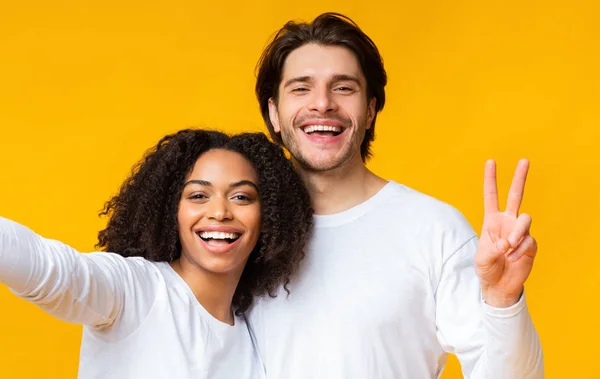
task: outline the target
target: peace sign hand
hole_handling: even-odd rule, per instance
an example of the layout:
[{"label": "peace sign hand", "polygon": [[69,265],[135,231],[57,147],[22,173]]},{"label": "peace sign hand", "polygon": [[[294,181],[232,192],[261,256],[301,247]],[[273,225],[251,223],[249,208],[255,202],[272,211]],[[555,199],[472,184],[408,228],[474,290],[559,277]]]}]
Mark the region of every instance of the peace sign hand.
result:
[{"label": "peace sign hand", "polygon": [[537,244],[534,238],[530,235],[531,217],[526,214],[517,215],[519,210],[523,196],[529,163],[525,158],[518,163],[509,192],[505,212],[499,212],[496,178],[496,163],[492,160],[486,161],[484,179],[484,218],[482,230],[475,258],[475,268],[480,281],[483,297],[487,304],[494,307],[508,307],[518,302],[523,290],[523,286],[532,269],[534,260],[537,250]]}]

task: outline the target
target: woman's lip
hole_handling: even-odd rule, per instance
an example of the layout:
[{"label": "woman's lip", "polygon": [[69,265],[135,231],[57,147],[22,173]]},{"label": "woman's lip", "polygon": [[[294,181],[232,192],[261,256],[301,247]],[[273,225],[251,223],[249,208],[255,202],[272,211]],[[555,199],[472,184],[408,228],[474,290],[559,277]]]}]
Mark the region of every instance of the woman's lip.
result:
[{"label": "woman's lip", "polygon": [[217,232],[232,233],[243,234],[243,230],[239,229],[239,228],[223,225],[208,225],[197,228],[193,231],[197,233],[202,232]]},{"label": "woman's lip", "polygon": [[206,250],[207,250],[212,253],[217,254],[224,254],[229,252],[234,249],[238,242],[240,241],[241,237],[237,239],[233,242],[228,244],[218,245],[211,245],[204,240],[197,234],[196,235],[200,242]]}]

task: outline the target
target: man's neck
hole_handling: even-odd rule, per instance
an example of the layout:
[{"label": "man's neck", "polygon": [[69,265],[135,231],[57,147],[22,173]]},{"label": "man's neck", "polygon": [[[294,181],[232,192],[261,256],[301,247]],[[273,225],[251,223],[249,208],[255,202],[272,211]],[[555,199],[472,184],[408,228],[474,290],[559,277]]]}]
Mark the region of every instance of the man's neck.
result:
[{"label": "man's neck", "polygon": [[377,193],[387,182],[370,171],[366,167],[362,162],[352,164],[343,166],[334,170],[317,172],[318,171],[310,171],[299,168],[299,171],[308,189],[310,195],[313,208],[316,215],[326,215],[342,212],[355,206],[362,203]]}]

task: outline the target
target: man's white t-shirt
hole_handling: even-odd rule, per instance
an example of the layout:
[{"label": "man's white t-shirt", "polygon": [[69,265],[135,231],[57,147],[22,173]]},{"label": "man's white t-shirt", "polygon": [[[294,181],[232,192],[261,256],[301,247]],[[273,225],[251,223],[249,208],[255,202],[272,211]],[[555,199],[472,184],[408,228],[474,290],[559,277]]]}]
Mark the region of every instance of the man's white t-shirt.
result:
[{"label": "man's white t-shirt", "polygon": [[85,325],[81,346],[79,379],[263,379],[264,374],[244,318],[236,316],[235,325],[231,326],[216,319],[203,308],[182,278],[166,262],[151,262],[141,258],[124,258],[116,254],[104,253],[81,254],[61,242],[43,238],[15,222],[0,217],[0,280],[19,296],[37,305],[50,314],[66,321]]},{"label": "man's white t-shirt", "polygon": [[290,294],[281,289],[275,298],[266,297],[256,302],[249,315],[249,324],[255,335],[268,379],[414,379],[439,378],[449,353],[458,354],[465,378],[512,379],[543,378],[543,357],[538,337],[529,315],[524,297],[514,306],[504,309],[493,308],[483,303],[473,261],[477,245],[477,235],[461,214],[449,205],[394,182],[390,182],[366,202],[338,214],[314,216],[315,227],[307,253],[289,286]]}]

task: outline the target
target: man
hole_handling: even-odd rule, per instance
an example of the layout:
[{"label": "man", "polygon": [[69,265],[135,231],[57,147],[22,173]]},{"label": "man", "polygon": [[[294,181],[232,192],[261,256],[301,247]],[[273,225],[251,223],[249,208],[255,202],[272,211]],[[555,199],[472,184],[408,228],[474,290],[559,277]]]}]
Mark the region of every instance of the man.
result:
[{"label": "man", "polygon": [[495,165],[493,161],[486,162],[484,185],[485,218],[480,240],[461,214],[452,207],[400,184],[379,177],[367,169],[364,163],[370,155],[370,145],[374,138],[375,119],[385,102],[386,74],[376,45],[350,20],[340,14],[322,14],[311,23],[287,23],[264,52],[259,63],[256,91],[263,116],[273,138],[288,149],[312,196],[315,227],[308,251],[297,276],[275,298],[261,299],[250,313],[250,322],[268,378],[296,378],[359,379],[395,378],[416,379],[440,377],[449,352],[458,355],[465,378],[543,378],[543,359],[540,343],[526,307],[523,285],[531,270],[537,248],[534,238],[529,235],[531,217],[518,214],[529,163],[524,160],[518,164],[504,213],[498,210]]}]

